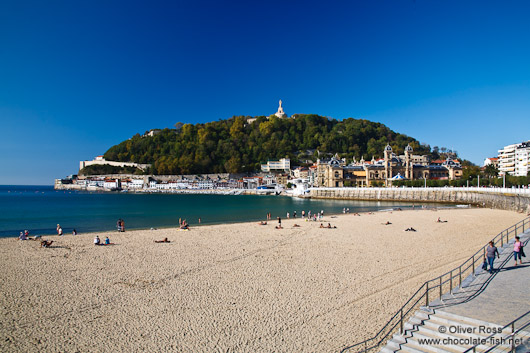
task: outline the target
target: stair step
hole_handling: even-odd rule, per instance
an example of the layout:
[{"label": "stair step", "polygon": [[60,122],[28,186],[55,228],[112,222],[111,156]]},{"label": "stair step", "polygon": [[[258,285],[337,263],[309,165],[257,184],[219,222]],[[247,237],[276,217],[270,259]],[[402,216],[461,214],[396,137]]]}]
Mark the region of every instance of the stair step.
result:
[{"label": "stair step", "polygon": [[467,317],[465,317],[455,314],[440,310],[435,310],[436,314],[437,321],[442,322],[446,322],[451,324],[462,325],[473,327],[483,326],[493,328],[503,327],[502,326],[484,321]]}]

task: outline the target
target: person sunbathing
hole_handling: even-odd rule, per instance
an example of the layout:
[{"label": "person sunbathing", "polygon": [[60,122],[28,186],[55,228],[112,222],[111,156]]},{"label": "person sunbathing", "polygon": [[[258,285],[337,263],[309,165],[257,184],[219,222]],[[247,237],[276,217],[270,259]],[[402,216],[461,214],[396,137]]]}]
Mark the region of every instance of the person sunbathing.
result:
[{"label": "person sunbathing", "polygon": [[40,244],[41,247],[45,247],[46,248],[50,247],[53,242],[54,241],[50,241],[42,240]]},{"label": "person sunbathing", "polygon": [[170,243],[170,242],[167,237],[162,240],[154,240],[155,243]]},{"label": "person sunbathing", "polygon": [[407,231],[411,231],[416,232],[416,230],[414,228],[410,227],[404,230]]},{"label": "person sunbathing", "polygon": [[261,225],[267,225],[267,222],[266,221],[262,221],[257,224]]},{"label": "person sunbathing", "polygon": [[334,229],[338,227],[334,226],[332,227],[330,223],[329,222],[326,228],[331,229],[333,228]]},{"label": "person sunbathing", "polygon": [[445,220],[446,221],[442,220],[440,219],[442,218],[438,217],[437,222],[438,223],[444,223],[448,222]]},{"label": "person sunbathing", "polygon": [[296,224],[294,224],[293,227],[300,227],[300,225]]},{"label": "person sunbathing", "polygon": [[284,228],[280,225],[276,226],[275,225],[275,229],[282,229]]},{"label": "person sunbathing", "polygon": [[388,221],[385,223],[382,224],[384,225],[391,225],[392,223]]}]

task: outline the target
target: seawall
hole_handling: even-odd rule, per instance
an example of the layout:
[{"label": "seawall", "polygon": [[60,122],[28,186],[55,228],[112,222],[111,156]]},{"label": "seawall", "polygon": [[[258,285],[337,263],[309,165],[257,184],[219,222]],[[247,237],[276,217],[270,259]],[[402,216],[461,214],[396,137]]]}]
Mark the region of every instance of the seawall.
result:
[{"label": "seawall", "polygon": [[311,188],[308,196],[312,198],[333,199],[365,200],[374,201],[396,201],[444,203],[469,204],[484,207],[530,213],[530,189],[498,189],[476,188]]}]

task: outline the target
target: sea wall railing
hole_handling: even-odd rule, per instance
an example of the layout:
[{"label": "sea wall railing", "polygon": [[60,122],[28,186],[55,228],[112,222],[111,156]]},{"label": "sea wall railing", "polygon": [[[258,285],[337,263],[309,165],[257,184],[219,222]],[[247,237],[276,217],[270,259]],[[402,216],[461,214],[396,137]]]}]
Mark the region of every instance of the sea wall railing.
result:
[{"label": "sea wall railing", "polygon": [[[476,268],[481,266],[485,258],[488,242],[463,263],[459,266],[433,279],[424,282],[420,287],[409,299],[373,337],[345,348],[340,352],[368,352],[379,348],[397,331],[404,333],[404,325],[408,319],[412,316],[418,308],[424,305],[427,306],[434,300],[441,298],[444,293],[452,293],[457,288],[461,288],[463,280],[470,275],[476,276]],[[530,219],[526,218],[516,224],[505,229],[492,239],[495,245],[501,247],[508,243],[510,240],[523,233],[530,228]]]},{"label": "sea wall railing", "polygon": [[423,191],[459,191],[476,192],[492,194],[506,194],[517,195],[530,196],[530,188],[515,187],[511,188],[493,187],[456,187],[449,186],[445,187],[326,187],[310,188],[316,190],[349,190],[353,189],[366,190],[387,191],[392,190]]},{"label": "sea wall railing", "polygon": [[[530,338],[530,333],[524,329],[530,328],[530,310],[502,328],[501,332],[497,332],[481,340],[482,342],[471,347],[462,353],[474,352],[475,353],[480,345],[481,346],[480,351],[483,353],[487,353],[492,351],[499,346],[503,346],[503,348],[510,347],[508,352],[515,353],[517,346],[521,345],[526,340]],[[510,332],[509,334],[504,333],[507,328]],[[487,349],[483,350],[485,346]]]}]

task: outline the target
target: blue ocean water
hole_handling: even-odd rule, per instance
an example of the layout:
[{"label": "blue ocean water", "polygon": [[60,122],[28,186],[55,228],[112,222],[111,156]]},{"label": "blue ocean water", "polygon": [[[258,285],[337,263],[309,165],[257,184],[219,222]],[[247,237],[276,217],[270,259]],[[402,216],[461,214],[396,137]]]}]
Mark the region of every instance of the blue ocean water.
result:
[{"label": "blue ocean water", "polygon": [[379,202],[336,200],[321,200],[303,199],[280,196],[256,196],[242,195],[238,196],[218,195],[121,193],[112,193],[73,191],[55,191],[52,186],[0,186],[0,237],[18,236],[19,232],[28,229],[31,235],[39,235],[55,234],[57,224],[61,224],[65,234],[71,233],[74,228],[80,233],[112,230],[116,229],[116,221],[120,218],[124,219],[126,229],[141,229],[171,227],[177,226],[179,218],[186,219],[192,226],[198,224],[199,216],[202,224],[215,224],[235,222],[264,220],[268,211],[274,219],[279,216],[284,218],[288,212],[296,211],[299,217],[302,210],[316,212],[324,210],[326,214],[342,213],[343,208],[349,207],[351,213],[373,211],[395,207],[407,208],[412,207],[412,203],[400,202]]}]

